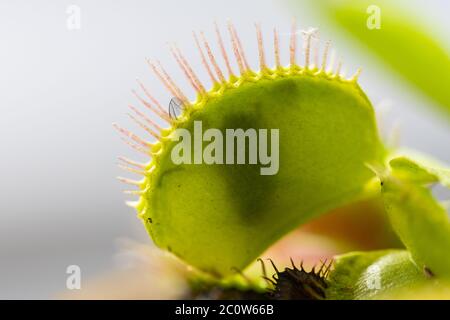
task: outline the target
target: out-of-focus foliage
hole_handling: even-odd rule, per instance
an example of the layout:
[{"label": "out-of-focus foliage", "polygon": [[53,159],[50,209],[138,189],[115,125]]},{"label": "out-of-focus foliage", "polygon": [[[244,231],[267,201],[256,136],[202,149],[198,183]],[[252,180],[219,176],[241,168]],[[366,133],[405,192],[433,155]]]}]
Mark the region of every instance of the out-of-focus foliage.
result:
[{"label": "out-of-focus foliage", "polygon": [[[432,32],[430,27],[423,22],[424,18],[413,12],[410,7],[401,7],[393,1],[380,0],[374,1],[370,0],[324,0],[320,1],[311,1],[311,8],[316,8],[318,13],[322,14],[326,23],[329,23],[341,30],[357,42],[370,53],[374,55],[416,88],[433,100],[450,121],[450,96],[448,88],[450,83],[450,54],[442,45]],[[373,19],[379,18],[379,28],[371,28],[376,25]],[[296,2],[298,7],[302,3],[298,0],[291,0]]]},{"label": "out-of-focus foliage", "polygon": [[413,285],[427,281],[426,277],[416,266],[412,260],[408,251],[402,250],[381,250],[383,251],[361,252],[354,252],[336,257],[334,268],[329,277],[330,284],[326,294],[329,299],[372,299],[376,298],[381,294],[386,294],[401,289],[407,288]]},{"label": "out-of-focus foliage", "polygon": [[388,162],[388,168],[380,168],[380,172],[375,169],[380,180],[382,198],[392,226],[408,250],[390,250],[366,252],[354,252],[336,257],[335,267],[329,278],[330,284],[327,294],[328,299],[424,299],[429,298],[450,299],[450,291],[448,283],[450,276],[450,259],[448,253],[450,249],[450,220],[446,211],[433,196],[428,186],[432,183],[439,183],[448,187],[449,176],[450,170],[442,167],[435,160],[406,151],[392,156]]},{"label": "out-of-focus foliage", "polygon": [[389,164],[395,176],[405,181],[426,184],[439,182],[445,187],[450,188],[450,171],[445,165],[430,157],[410,150],[397,151],[394,156],[390,159]]},{"label": "out-of-focus foliage", "polygon": [[[431,180],[448,182],[448,170],[440,168],[433,168],[404,157],[391,159],[394,166],[386,177],[381,177],[382,187],[382,194],[392,226],[412,256],[419,268],[428,268],[437,276],[441,278],[450,278],[450,226],[450,220],[446,211],[433,196],[429,188],[420,184],[411,181],[423,180],[427,176]],[[415,174],[418,178],[414,179]]]}]

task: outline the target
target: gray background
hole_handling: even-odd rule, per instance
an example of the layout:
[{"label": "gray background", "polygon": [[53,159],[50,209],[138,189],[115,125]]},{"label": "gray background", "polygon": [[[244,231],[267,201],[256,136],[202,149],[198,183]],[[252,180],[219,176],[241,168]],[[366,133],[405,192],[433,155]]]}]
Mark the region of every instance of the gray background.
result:
[{"label": "gray background", "polygon": [[[166,42],[174,40],[178,43],[203,79],[208,80],[199,63],[190,30],[205,30],[212,40],[212,24],[215,19],[223,25],[231,17],[239,30],[252,65],[257,64],[253,22],[262,21],[265,36],[270,34],[273,25],[286,34],[294,11],[286,1],[262,0],[192,1],[123,1],[12,1],[0,0],[0,7],[0,258],[0,298],[49,298],[65,291],[66,266],[77,263],[82,269],[84,278],[90,278],[114,268],[117,238],[125,237],[150,242],[132,209],[124,205],[123,187],[114,177],[123,173],[115,166],[117,154],[141,158],[123,144],[110,125],[116,121],[133,128],[125,115],[127,104],[136,102],[129,90],[136,87],[135,77],[141,78],[164,104],[168,104],[170,97],[152,75],[144,61],[145,57],[159,58],[187,92],[192,93],[168,52]],[[364,55],[353,50],[350,44],[325,27],[321,31],[322,37],[336,39],[338,53],[344,57],[346,69],[352,72],[358,66],[365,66],[360,82],[375,105],[388,100],[392,106],[386,127],[397,121],[400,125],[403,144],[432,154],[450,163],[450,127],[437,115],[425,107],[429,102]],[[448,1],[408,1],[410,7],[421,14],[416,19],[435,22],[434,29],[448,49],[448,38],[444,34],[450,27],[447,15],[450,8]],[[66,9],[71,3],[81,7],[81,30],[69,31],[66,27]],[[305,7],[297,13],[299,27],[322,26],[322,22]],[[283,44],[283,60],[287,62],[287,34],[281,40]]]}]

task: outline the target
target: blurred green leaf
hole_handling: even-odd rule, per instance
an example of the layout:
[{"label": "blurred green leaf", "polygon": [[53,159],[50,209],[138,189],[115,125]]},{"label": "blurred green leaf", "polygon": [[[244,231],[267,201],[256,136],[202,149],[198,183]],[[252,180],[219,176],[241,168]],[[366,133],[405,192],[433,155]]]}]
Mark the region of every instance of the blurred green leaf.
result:
[{"label": "blurred green leaf", "polygon": [[363,252],[355,252],[335,257],[334,268],[329,277],[329,288],[327,291],[327,298],[332,299],[375,299],[384,294],[413,286],[428,281],[427,277],[417,267],[412,260],[409,252],[405,250],[381,250],[383,251]]},{"label": "blurred green leaf", "polygon": [[435,160],[426,156],[409,152],[393,157],[389,162],[393,175],[405,181],[416,182],[414,183],[425,184],[438,182],[450,189],[450,170],[446,168]]},{"label": "blurred green leaf", "polygon": [[[429,97],[445,112],[448,120],[450,120],[450,96],[449,92],[450,76],[450,54],[439,42],[429,29],[420,22],[421,17],[413,14],[409,8],[401,8],[393,4],[393,1],[341,0],[324,0],[322,1],[308,1],[325,17],[327,22],[343,30],[366,49],[377,57],[416,88]],[[373,6],[377,6],[380,10],[380,29],[370,29],[367,25],[374,13]]]},{"label": "blurred green leaf", "polygon": [[450,221],[446,210],[436,201],[427,187],[414,183],[408,181],[404,181],[394,176],[389,176],[382,179],[382,193],[386,209],[393,228],[408,250],[410,251],[413,258],[419,268],[426,268],[435,275],[441,278],[450,278]]}]

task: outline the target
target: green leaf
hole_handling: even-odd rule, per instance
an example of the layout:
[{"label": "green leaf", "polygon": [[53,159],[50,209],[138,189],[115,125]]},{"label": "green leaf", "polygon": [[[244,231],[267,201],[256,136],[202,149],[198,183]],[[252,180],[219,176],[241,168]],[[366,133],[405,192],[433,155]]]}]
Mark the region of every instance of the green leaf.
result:
[{"label": "green leaf", "polygon": [[[401,180],[397,177],[393,176],[387,176],[382,179],[382,194],[387,212],[394,230],[407,248],[411,253],[414,260],[419,268],[426,268],[438,277],[445,278],[450,278],[450,224],[449,217],[445,209],[436,201],[427,187],[406,181]],[[410,173],[415,171],[411,170]]]},{"label": "green leaf", "polygon": [[381,295],[390,293],[400,289],[408,288],[419,283],[425,282],[429,279],[419,270],[412,260],[408,251],[404,250],[382,250],[384,251],[362,252],[355,252],[335,257],[335,265],[329,277],[329,287],[326,294],[328,299],[377,299]]},{"label": "green leaf", "polygon": [[444,167],[444,165],[431,158],[412,151],[400,151],[390,159],[389,164],[393,175],[405,181],[416,182],[414,183],[425,184],[438,182],[450,189],[450,170]]},{"label": "green leaf", "polygon": [[[417,17],[410,11],[410,5],[401,7],[391,1],[381,0],[374,1],[370,0],[329,0],[317,1],[309,1],[316,10],[325,17],[325,21],[343,31],[360,45],[368,54],[372,54],[414,87],[433,100],[440,109],[446,112],[447,117],[450,121],[450,96],[448,92],[448,85],[450,81],[450,57],[449,53],[435,36],[428,26],[420,25]],[[380,29],[369,29],[366,24],[372,13],[368,8],[372,5],[377,6],[380,10]]]}]

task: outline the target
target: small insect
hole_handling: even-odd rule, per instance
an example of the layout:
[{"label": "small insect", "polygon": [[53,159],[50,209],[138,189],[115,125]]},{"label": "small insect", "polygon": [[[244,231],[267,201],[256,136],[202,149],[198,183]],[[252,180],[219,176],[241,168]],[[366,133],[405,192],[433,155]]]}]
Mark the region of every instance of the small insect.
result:
[{"label": "small insect", "polygon": [[179,98],[175,97],[174,97],[170,100],[169,105],[169,115],[171,119],[177,119],[181,113],[184,108],[184,104],[183,103]]}]

